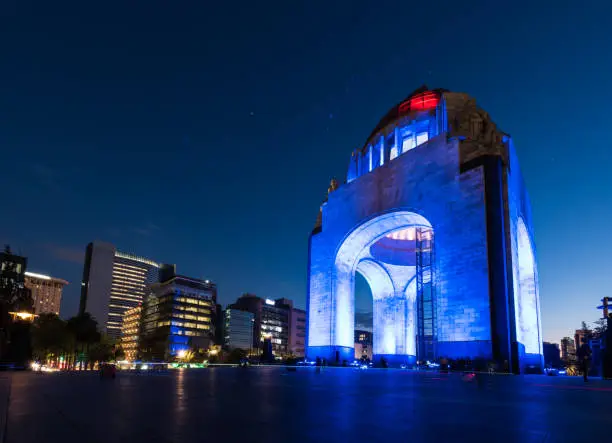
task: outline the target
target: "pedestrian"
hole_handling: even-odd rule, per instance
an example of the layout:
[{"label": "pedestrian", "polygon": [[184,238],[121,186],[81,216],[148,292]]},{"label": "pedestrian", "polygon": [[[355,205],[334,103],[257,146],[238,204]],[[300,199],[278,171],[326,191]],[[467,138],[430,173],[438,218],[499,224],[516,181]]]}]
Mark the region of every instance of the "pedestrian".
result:
[{"label": "pedestrian", "polygon": [[583,343],[580,347],[577,354],[579,359],[580,366],[583,373],[584,382],[588,382],[589,363],[591,357],[592,351],[588,343]]}]

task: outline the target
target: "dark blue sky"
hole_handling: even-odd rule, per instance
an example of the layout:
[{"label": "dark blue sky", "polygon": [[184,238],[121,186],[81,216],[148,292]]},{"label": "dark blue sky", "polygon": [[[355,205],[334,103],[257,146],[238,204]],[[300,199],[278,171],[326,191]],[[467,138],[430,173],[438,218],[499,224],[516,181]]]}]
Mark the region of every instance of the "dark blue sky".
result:
[{"label": "dark blue sky", "polygon": [[612,272],[610,221],[612,214],[612,146],[609,133],[612,97],[611,6],[602,2],[509,2],[502,7],[496,2],[318,2],[117,2],[35,3],[9,0],[0,6],[0,128],[2,208],[0,219],[0,241],[30,257],[29,269],[70,280],[61,309],[64,317],[76,313],[85,245],[94,238],[114,243],[122,250],[177,264],[182,274],[216,280],[224,304],[246,290],[267,297],[289,297],[304,306],[308,236],[331,177],[344,177],[351,150],[359,146],[387,109],[423,83],[472,94],[504,131],[513,135],[533,205],[540,272],[544,337],[555,342],[585,321],[597,319],[596,301],[611,292]]}]

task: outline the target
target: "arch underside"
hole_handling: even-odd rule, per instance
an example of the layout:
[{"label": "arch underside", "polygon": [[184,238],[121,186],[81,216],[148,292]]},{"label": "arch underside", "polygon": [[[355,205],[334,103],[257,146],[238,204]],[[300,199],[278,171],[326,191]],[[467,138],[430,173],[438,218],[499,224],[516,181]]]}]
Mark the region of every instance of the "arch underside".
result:
[{"label": "arch underside", "polygon": [[345,238],[337,252],[334,264],[332,286],[334,305],[332,322],[334,326],[332,340],[336,346],[353,348],[354,338],[354,286],[355,272],[359,272],[369,284],[373,298],[373,345],[375,355],[409,363],[416,359],[417,321],[417,269],[415,265],[396,264],[384,262],[373,256],[371,249],[380,240],[394,232],[408,228],[420,228],[431,229],[431,225],[423,216],[407,211],[395,211],[375,218],[358,227]]}]

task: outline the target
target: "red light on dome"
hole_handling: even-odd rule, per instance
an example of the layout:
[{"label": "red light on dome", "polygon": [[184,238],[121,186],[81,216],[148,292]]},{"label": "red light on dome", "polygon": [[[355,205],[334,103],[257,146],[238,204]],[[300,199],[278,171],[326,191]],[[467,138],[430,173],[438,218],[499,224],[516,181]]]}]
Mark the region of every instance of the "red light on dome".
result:
[{"label": "red light on dome", "polygon": [[414,96],[399,105],[399,113],[405,113],[411,111],[420,111],[427,110],[435,108],[438,104],[440,99],[436,93],[429,91],[424,92]]}]

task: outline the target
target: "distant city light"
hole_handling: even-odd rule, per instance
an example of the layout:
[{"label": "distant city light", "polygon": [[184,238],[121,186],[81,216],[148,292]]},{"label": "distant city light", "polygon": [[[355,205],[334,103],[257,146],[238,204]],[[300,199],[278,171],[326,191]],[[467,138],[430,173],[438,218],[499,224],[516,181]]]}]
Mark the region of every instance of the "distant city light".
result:
[{"label": "distant city light", "polygon": [[177,357],[182,359],[183,358],[185,357],[187,353],[186,350],[179,350],[177,354]]},{"label": "distant city light", "polygon": [[265,302],[268,305],[275,305],[275,301],[270,299],[266,299]]}]

